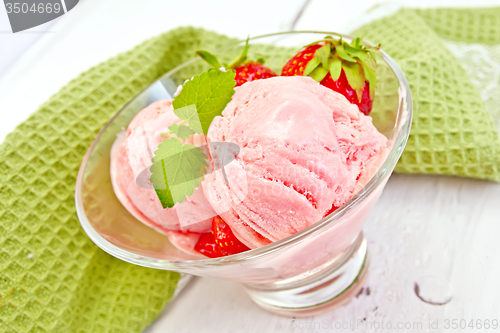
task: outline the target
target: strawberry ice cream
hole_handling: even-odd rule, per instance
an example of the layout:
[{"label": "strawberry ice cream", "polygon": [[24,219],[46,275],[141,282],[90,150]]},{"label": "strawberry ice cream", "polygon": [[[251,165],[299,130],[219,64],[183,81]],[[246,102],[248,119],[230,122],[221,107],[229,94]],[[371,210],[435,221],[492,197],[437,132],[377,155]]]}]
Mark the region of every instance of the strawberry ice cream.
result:
[{"label": "strawberry ice cream", "polygon": [[[206,232],[210,230],[212,219],[216,214],[206,199],[201,188],[195,189],[193,195],[186,198],[184,202],[178,203],[172,208],[163,209],[155,191],[149,180],[151,174],[149,170],[153,154],[162,140],[168,137],[161,134],[168,131],[170,125],[182,122],[173,112],[172,101],[162,100],[154,103],[141,111],[130,123],[125,133],[121,133],[114,144],[111,153],[111,178],[114,191],[117,197],[124,206],[132,215],[145,224],[152,227],[161,232],[167,234],[174,243],[182,248],[192,248],[199,237],[197,233]],[[182,141],[199,146],[206,144],[205,136],[196,134]]]},{"label": "strawberry ice cream", "polygon": [[[223,116],[214,119],[207,135],[209,142],[231,142],[239,145],[241,150],[227,166],[205,176],[203,184],[204,193],[215,211],[224,219],[238,239],[250,248],[256,248],[287,237],[313,224],[348,201],[371,177],[385,157],[387,139],[373,126],[371,118],[361,113],[356,105],[350,103],[344,96],[321,85],[309,77],[295,76],[291,77],[278,77],[249,82],[237,88],[232,100],[223,111]],[[225,157],[218,156],[219,151],[211,149],[210,153],[214,164]]]}]

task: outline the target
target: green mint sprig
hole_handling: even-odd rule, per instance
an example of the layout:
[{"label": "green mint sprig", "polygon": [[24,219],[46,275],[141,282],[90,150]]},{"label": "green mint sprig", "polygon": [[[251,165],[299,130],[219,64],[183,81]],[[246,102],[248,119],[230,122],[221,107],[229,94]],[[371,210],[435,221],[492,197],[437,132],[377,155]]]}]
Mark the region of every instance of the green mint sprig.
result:
[{"label": "green mint sprig", "polygon": [[231,100],[234,93],[235,79],[235,73],[232,69],[225,72],[211,68],[200,75],[196,75],[190,80],[185,83],[180,93],[173,101],[174,112],[183,122],[169,126],[169,132],[162,134],[171,136],[162,141],[155,152],[152,160],[153,164],[150,168],[151,174],[150,180],[155,190],[163,208],[171,208],[177,203],[183,203],[186,197],[193,194],[194,189],[198,188],[207,171],[207,161],[208,157],[201,148],[190,144],[183,144],[180,139],[188,139],[193,133],[206,134],[210,125],[216,116],[221,116],[224,109]]},{"label": "green mint sprig", "polygon": [[189,138],[192,134],[195,134],[195,130],[194,132],[190,127],[183,124],[177,125],[179,124],[174,124],[168,127],[170,131],[170,133],[175,135],[180,139],[185,139]]},{"label": "green mint sprig", "polygon": [[224,109],[231,100],[234,93],[234,88],[236,84],[235,77],[235,71],[229,70],[225,72],[215,69],[211,69],[199,75],[194,76],[192,80],[187,81],[184,85],[180,94],[173,101],[174,112],[179,118],[188,122],[190,128],[199,134],[207,134],[210,125],[213,119],[217,116],[221,116]]},{"label": "green mint sprig", "polygon": [[178,202],[183,202],[187,196],[191,196],[202,180],[206,172],[207,164],[206,160],[207,156],[201,148],[188,144],[184,144],[178,139],[172,137],[162,141],[158,147],[152,160],[153,164],[150,169],[152,174],[150,180],[154,187],[163,208],[172,207]]}]

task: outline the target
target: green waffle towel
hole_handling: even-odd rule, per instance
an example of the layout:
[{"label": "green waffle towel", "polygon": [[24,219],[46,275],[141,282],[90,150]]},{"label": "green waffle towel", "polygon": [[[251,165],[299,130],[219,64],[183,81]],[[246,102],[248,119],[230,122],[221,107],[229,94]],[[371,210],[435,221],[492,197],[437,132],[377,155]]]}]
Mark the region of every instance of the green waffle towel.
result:
[{"label": "green waffle towel", "polygon": [[[414,102],[414,117],[410,136],[404,152],[396,168],[396,172],[423,173],[464,176],[500,181],[500,141],[497,129],[491,115],[496,110],[488,110],[478,88],[474,85],[470,76],[458,60],[445,45],[448,41],[461,42],[463,47],[468,43],[479,43],[500,46],[500,8],[481,9],[451,9],[415,10],[403,9],[393,15],[371,23],[353,33],[376,43],[381,43],[384,50],[393,57],[404,72],[410,84]],[[481,71],[483,64],[479,64],[472,70]],[[492,108],[498,108],[498,103],[493,103]]]},{"label": "green waffle towel", "polygon": [[[0,147],[0,332],[140,332],[155,319],[172,296],[177,284],[179,274],[135,266],[113,258],[96,247],[85,234],[80,226],[74,207],[74,187],[79,166],[87,148],[100,129],[125,103],[167,71],[191,57],[198,48],[214,49],[230,41],[228,37],[200,29],[180,28],[149,40],[136,47],[85,72],[54,95],[8,136]],[[397,171],[463,175],[500,181],[500,152],[498,134],[479,94],[465,71],[458,62],[443,46],[442,38],[461,41],[500,44],[500,8],[484,10],[440,10],[418,11],[406,10],[362,28],[359,32],[369,40],[382,43],[385,50],[397,60],[409,79],[415,101],[415,118],[409,143]],[[265,53],[281,51],[270,46]]]}]

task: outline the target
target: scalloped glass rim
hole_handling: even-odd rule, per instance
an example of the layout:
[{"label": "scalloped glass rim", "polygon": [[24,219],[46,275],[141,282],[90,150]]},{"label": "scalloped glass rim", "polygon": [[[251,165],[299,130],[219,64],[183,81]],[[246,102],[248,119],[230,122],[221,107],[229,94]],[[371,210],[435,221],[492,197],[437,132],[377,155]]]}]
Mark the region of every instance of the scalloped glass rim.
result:
[{"label": "scalloped glass rim", "polygon": [[[93,150],[104,131],[133,99],[126,104],[101,130],[90,146],[83,160],[78,174],[75,191],[75,202],[79,219],[84,230],[92,241],[108,254],[130,263],[146,267],[168,270],[178,270],[220,266],[247,261],[269,254],[282,249],[293,243],[300,242],[305,238],[317,233],[327,226],[337,221],[349,210],[360,202],[382,183],[385,178],[391,173],[400,157],[408,139],[412,120],[413,107],[410,87],[402,71],[393,59],[381,49],[382,58],[389,66],[399,81],[399,106],[395,126],[397,133],[394,144],[385,161],[368,183],[347,202],[337,210],[310,226],[286,238],[258,248],[226,257],[191,260],[169,260],[146,257],[125,250],[109,242],[96,231],[88,220],[84,210],[81,194],[85,167]],[[251,37],[250,40],[255,40],[267,37],[291,34],[319,33],[328,35],[332,34],[339,35],[338,33],[322,31],[288,31]],[[167,77],[200,59],[194,58],[170,70],[161,77]],[[222,47],[218,51],[244,43],[245,39]],[[351,40],[355,37],[343,34],[339,34],[344,38]],[[363,41],[367,45],[374,46],[370,42]]]}]

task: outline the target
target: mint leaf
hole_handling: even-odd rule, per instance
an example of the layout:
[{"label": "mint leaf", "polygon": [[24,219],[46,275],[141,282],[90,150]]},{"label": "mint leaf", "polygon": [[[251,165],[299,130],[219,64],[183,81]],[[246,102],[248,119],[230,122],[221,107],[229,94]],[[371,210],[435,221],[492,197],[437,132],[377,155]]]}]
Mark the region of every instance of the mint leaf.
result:
[{"label": "mint leaf", "polygon": [[206,172],[207,164],[206,160],[208,157],[201,148],[188,144],[183,145],[181,141],[175,138],[170,138],[162,141],[158,147],[152,160],[153,164],[150,168],[151,174],[150,180],[153,185],[163,207],[163,208],[172,207],[177,203],[181,203],[185,200],[186,196],[191,196],[195,188],[198,188]]},{"label": "mint leaf", "polygon": [[192,130],[192,129],[185,125],[181,124],[182,125],[174,124],[170,126],[169,125],[168,129],[179,138],[182,139],[186,139],[190,137],[190,136],[196,132]]},{"label": "mint leaf", "polygon": [[213,119],[217,116],[221,116],[224,109],[231,100],[234,93],[235,79],[235,70],[230,70],[223,72],[214,68],[204,72],[200,75],[196,75],[189,81],[185,83],[180,94],[173,101],[174,112],[180,119],[188,121],[190,127],[198,134],[207,134],[210,125]]},{"label": "mint leaf", "polygon": [[[177,117],[188,122],[190,128],[194,131],[199,134],[203,134],[203,130],[197,110],[195,103],[187,106],[176,109],[174,109],[174,112]],[[175,101],[180,95],[174,99],[174,103]],[[182,90],[181,93],[182,95]]]},{"label": "mint leaf", "polygon": [[[175,124],[169,126],[170,133],[177,136],[162,141],[158,147],[152,160],[153,164],[150,169],[151,173],[150,180],[164,209],[173,207],[177,203],[182,203],[187,196],[191,196],[204,177],[208,165],[206,161],[208,157],[201,148],[188,144],[184,144],[178,139],[184,139],[195,133],[206,134],[212,121],[216,116],[221,115],[223,110],[231,100],[234,93],[235,79],[235,74],[233,70],[223,72],[217,69],[211,69],[199,75],[195,76],[184,84],[181,93],[173,100],[174,114],[182,120],[181,125]],[[209,52],[200,52],[206,57],[210,57]],[[190,126],[183,125],[186,121]]]}]

